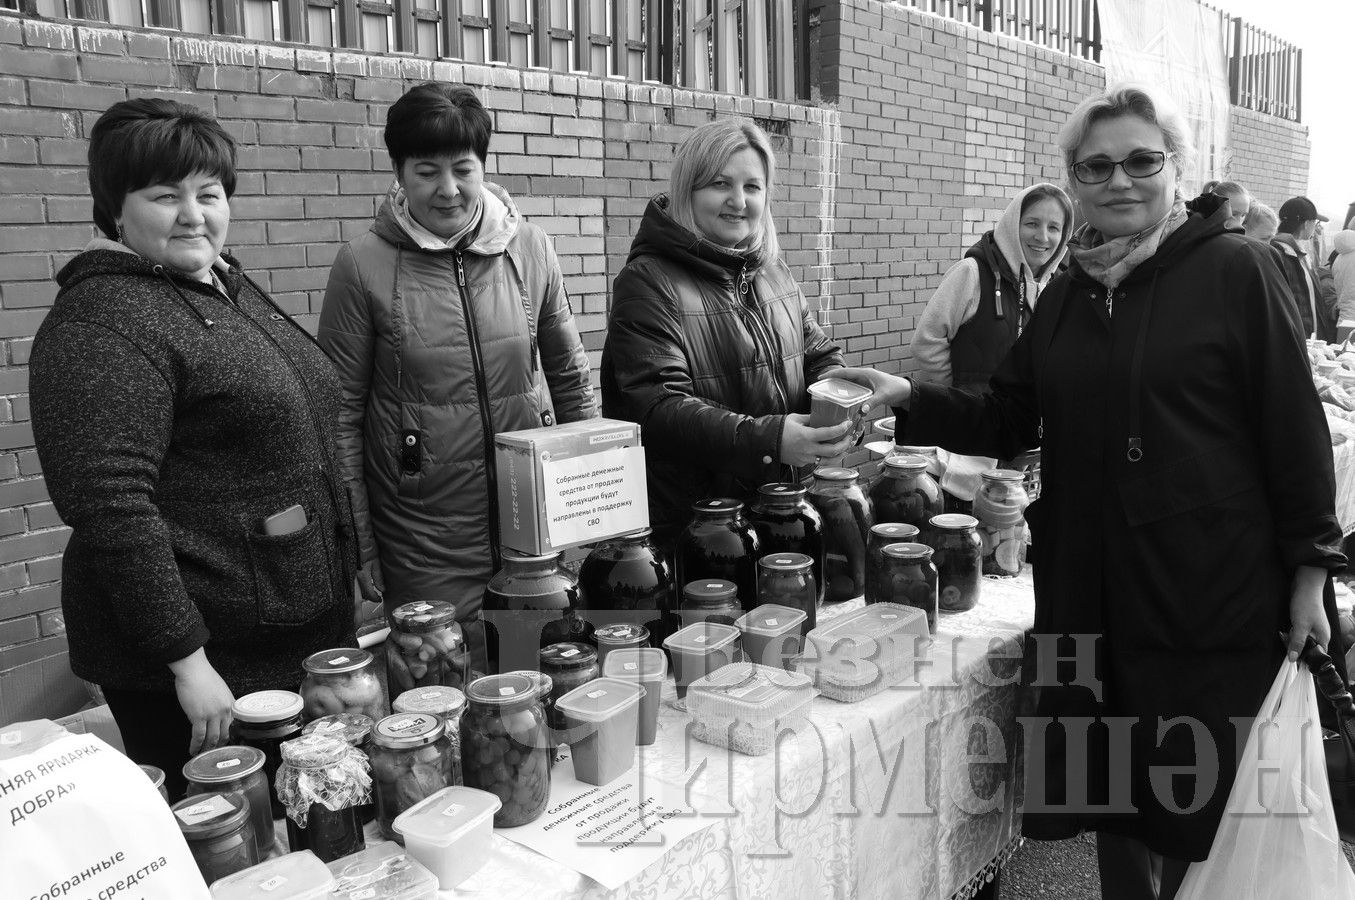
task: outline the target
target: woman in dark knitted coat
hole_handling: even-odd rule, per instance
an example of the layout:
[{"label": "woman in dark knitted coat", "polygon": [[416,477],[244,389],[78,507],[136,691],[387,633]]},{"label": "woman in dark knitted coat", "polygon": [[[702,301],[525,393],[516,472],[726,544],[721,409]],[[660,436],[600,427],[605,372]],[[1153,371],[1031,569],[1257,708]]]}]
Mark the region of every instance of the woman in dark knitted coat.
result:
[{"label": "woman in dark knitted coat", "polygon": [[[298,686],[304,655],[352,641],[355,556],[348,499],[334,468],[332,446],[341,393],[332,367],[318,345],[222,252],[235,180],[233,142],[217,122],[191,106],[150,99],[117,103],[102,115],[90,135],[89,174],[96,224],[107,237],[96,239],[58,274],[61,292],[35,339],[30,365],[32,416],[37,448],[55,508],[73,531],[63,562],[62,600],[74,673],[101,686],[133,760],[164,768],[171,796],[182,790],[181,766],[194,752],[227,742],[233,699],[246,692]],[[297,505],[305,515],[285,517],[265,534],[264,520]]]}]

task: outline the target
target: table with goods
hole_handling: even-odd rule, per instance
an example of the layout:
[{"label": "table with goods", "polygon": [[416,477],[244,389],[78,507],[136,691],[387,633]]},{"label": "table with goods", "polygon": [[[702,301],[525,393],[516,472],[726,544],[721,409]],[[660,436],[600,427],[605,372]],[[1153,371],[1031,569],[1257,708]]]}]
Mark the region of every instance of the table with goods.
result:
[{"label": "table with goods", "polygon": [[1336,483],[1335,510],[1345,536],[1355,533],[1355,342],[1348,341],[1342,344],[1329,344],[1319,339],[1307,339],[1307,350],[1315,386],[1322,401],[1331,434]]}]

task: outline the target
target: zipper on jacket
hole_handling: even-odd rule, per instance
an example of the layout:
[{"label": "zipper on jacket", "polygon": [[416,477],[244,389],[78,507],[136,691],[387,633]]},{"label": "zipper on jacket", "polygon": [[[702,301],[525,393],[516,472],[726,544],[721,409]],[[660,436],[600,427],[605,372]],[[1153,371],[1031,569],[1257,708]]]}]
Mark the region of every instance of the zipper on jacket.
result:
[{"label": "zipper on jacket", "polygon": [[467,296],[462,252],[458,250],[454,254],[460,298],[467,327],[478,403],[480,411],[485,458],[486,485],[488,505],[488,527],[492,564],[496,571],[500,567],[499,516],[497,504],[497,483],[491,414],[488,401],[483,362],[476,324]]},{"label": "zipper on jacket", "polygon": [[[784,365],[779,356],[773,352],[774,342],[771,337],[770,329],[763,320],[756,306],[741,301],[750,295],[751,283],[747,276],[747,263],[740,271],[738,281],[738,290],[741,300],[739,306],[755,342],[765,354],[781,404],[782,412],[789,414],[792,410],[789,404],[787,387],[782,383]],[[754,302],[757,296],[753,295]]]}]

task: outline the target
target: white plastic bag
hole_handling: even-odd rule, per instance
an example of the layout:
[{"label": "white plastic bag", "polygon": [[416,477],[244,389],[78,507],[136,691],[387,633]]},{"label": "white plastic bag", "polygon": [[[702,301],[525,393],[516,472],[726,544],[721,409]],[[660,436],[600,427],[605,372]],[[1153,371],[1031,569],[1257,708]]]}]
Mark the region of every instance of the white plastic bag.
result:
[{"label": "white plastic bag", "polygon": [[116,900],[210,900],[209,893],[170,810],[148,778],[135,763],[96,736],[71,734],[47,720],[0,727],[0,877],[0,898],[104,898]]},{"label": "white plastic bag", "polygon": [[1190,866],[1175,900],[1274,900],[1278,898],[1355,899],[1355,876],[1343,855],[1331,804],[1313,679],[1306,665],[1283,663],[1252,727],[1223,816],[1207,860]]}]

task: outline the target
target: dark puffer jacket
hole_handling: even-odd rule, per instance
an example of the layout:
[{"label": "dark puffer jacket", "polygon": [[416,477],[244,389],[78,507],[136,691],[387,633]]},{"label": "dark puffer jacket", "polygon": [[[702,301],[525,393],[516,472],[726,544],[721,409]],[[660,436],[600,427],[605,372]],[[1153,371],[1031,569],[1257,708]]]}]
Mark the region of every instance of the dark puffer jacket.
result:
[{"label": "dark puffer jacket", "polygon": [[[296,688],[304,655],[352,640],[352,581],[356,560],[348,502],[332,456],[341,393],[333,368],[313,339],[250,283],[235,265],[221,274],[232,301],[199,282],[172,273],[112,242],[101,240],[69,263],[58,276],[62,290],[36,336],[30,364],[32,415],[37,448],[56,510],[73,531],[63,562],[62,596],[73,671],[85,679],[119,689],[172,691],[174,682],[166,664],[202,648],[235,695],[262,688]],[[273,538],[260,532],[262,519],[297,503],[307,511],[308,524],[298,532]]]},{"label": "dark puffer jacket", "polygon": [[615,280],[601,372],[604,415],[640,423],[646,452],[650,515],[657,541],[668,542],[690,520],[692,503],[705,497],[728,496],[748,500],[759,485],[795,476],[778,461],[784,415],[809,410],[807,386],[843,364],[841,352],[824,334],[785,264],[779,260],[768,263],[718,247],[679,225],[667,212],[668,198],[661,195],[649,203],[626,264]]}]

